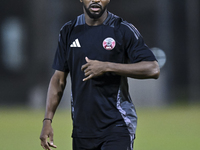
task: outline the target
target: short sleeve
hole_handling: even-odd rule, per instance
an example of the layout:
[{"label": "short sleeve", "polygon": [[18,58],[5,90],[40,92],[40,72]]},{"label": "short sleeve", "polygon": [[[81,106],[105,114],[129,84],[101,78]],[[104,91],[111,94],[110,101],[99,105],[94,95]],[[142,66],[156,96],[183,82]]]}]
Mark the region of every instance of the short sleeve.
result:
[{"label": "short sleeve", "polygon": [[143,61],[155,61],[156,59],[153,53],[152,52],[144,42],[143,38],[139,32],[132,24],[125,22],[121,23],[125,26],[124,28],[125,32],[124,35],[125,49],[127,53],[130,63],[135,63]]},{"label": "short sleeve", "polygon": [[67,37],[68,31],[66,26],[65,26],[61,28],[59,36],[58,44],[57,49],[55,54],[53,63],[52,67],[53,69],[65,72],[69,72],[69,69],[67,61]]}]

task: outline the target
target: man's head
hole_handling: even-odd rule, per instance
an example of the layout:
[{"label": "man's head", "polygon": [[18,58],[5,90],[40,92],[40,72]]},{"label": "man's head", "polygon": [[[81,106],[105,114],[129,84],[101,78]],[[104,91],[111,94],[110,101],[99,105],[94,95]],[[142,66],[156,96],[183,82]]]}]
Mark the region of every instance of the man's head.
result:
[{"label": "man's head", "polygon": [[107,9],[107,5],[109,4],[110,0],[81,0],[79,1],[83,3],[83,8],[85,12],[89,17],[93,19],[97,19],[101,17]]}]

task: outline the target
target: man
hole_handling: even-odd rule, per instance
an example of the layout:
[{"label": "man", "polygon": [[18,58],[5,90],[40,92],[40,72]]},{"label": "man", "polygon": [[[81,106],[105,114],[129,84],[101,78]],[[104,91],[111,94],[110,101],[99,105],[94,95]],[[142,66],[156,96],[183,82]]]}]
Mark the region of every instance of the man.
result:
[{"label": "man", "polygon": [[[45,149],[50,150],[50,147],[56,147],[53,143],[53,131],[51,123],[57,107],[61,99],[66,83],[66,76],[70,73],[72,85],[72,108],[73,130],[72,136],[73,138],[73,150],[131,150],[135,137],[135,133],[137,122],[137,118],[134,106],[129,95],[127,81],[127,77],[139,79],[158,78],[160,72],[157,61],[152,53],[145,44],[140,34],[134,26],[120,18],[107,11],[107,6],[111,0],[79,0],[83,5],[83,9],[84,13],[73,20],[65,24],[60,31],[58,46],[55,56],[53,67],[56,70],[50,81],[47,97],[45,118],[43,121],[43,126],[40,138],[41,140],[41,146]],[[50,143],[46,142],[49,137]]]}]

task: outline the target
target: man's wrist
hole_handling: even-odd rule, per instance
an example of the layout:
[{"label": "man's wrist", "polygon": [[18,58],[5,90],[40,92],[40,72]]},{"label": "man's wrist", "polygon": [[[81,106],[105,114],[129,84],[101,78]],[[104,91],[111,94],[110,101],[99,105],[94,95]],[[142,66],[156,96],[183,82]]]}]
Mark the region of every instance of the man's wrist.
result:
[{"label": "man's wrist", "polygon": [[46,121],[50,121],[52,124],[52,119],[48,118],[44,118],[43,121],[43,122]]}]

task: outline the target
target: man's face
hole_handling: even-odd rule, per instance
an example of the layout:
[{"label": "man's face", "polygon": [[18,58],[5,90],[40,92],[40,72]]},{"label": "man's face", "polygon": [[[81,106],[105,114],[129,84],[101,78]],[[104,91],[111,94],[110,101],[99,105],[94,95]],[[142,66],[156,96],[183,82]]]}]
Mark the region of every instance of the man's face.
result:
[{"label": "man's face", "polygon": [[83,4],[84,9],[88,16],[93,19],[96,19],[100,18],[107,8],[108,3],[109,5],[110,0],[80,0]]}]

